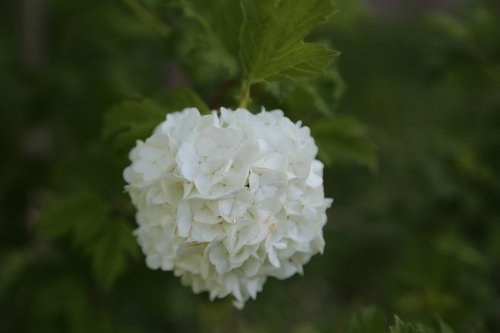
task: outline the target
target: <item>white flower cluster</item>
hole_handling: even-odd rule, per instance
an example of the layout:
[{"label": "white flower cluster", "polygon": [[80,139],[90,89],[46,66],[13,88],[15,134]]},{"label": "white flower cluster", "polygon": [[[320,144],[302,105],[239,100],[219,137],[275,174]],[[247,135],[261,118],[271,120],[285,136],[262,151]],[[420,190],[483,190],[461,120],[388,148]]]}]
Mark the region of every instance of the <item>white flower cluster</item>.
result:
[{"label": "white flower cluster", "polygon": [[134,232],[151,269],[173,270],[176,276],[180,276],[184,284],[191,285],[194,292],[209,291],[211,299],[233,295],[235,307],[242,308],[245,301],[256,296],[269,276],[284,279],[302,271],[302,267],[315,254],[324,250],[322,228],[326,222],[326,210],[333,201],[324,197],[322,163],[315,159],[317,148],[308,128],[292,122],[279,110],[254,114],[244,109],[233,110],[222,108],[202,117],[196,108],[187,108],[180,112],[171,113],[146,141],[139,141],[130,153],[131,165],[124,170],[124,178],[129,183],[126,187],[137,210],[138,229]]}]

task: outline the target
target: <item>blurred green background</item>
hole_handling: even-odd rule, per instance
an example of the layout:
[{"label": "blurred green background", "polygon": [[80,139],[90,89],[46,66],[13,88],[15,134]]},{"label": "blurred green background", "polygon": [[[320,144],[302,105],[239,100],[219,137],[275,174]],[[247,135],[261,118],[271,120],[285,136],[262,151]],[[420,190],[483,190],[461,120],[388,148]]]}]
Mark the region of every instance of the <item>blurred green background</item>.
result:
[{"label": "blurred green background", "polygon": [[[343,122],[327,144],[337,154],[325,171],[326,195],[335,198],[325,230],[326,251],[305,266],[305,275],[283,281],[269,280],[256,301],[248,302],[244,310],[235,310],[227,299],[209,302],[206,294],[195,295],[169,272],[149,271],[129,231],[133,229],[133,210],[124,192],[121,172],[127,162],[124,154],[115,152],[108,141],[101,139],[102,116],[105,110],[125,98],[162,94],[187,83],[212,107],[234,106],[240,80],[237,61],[230,52],[221,51],[196,19],[172,1],[87,0],[21,0],[0,2],[0,332],[347,332],[352,315],[372,304],[388,315],[437,327],[441,319],[457,332],[500,332],[500,2],[494,0],[434,1],[337,1],[342,10],[314,32],[313,40],[324,41],[343,53],[329,71],[332,81],[314,83],[328,109]],[[311,118],[306,105],[265,97],[274,87],[256,86],[254,101],[288,108],[290,118]],[[96,248],[83,248],[89,233],[103,234],[113,241],[96,244]],[[40,217],[50,221],[44,232],[37,227]],[[73,221],[80,224],[75,233],[64,226]],[[118,229],[108,229],[106,223],[121,223]],[[206,3],[207,13],[220,2]]]}]

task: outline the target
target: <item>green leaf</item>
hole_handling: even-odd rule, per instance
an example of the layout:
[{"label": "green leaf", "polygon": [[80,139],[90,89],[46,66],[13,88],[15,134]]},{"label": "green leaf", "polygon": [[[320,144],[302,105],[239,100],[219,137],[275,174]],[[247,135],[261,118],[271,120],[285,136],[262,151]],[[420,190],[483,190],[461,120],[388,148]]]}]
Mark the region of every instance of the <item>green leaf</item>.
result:
[{"label": "green leaf", "polygon": [[377,158],[374,145],[367,135],[367,130],[359,121],[354,118],[345,116],[336,116],[329,119],[315,122],[310,126],[312,134],[319,148],[319,156],[327,165],[337,161],[354,162],[364,165],[374,170],[377,168]]},{"label": "green leaf", "polygon": [[307,125],[311,119],[329,117],[333,115],[345,90],[344,83],[337,70],[329,70],[320,78],[308,82],[302,81],[295,82],[291,81],[273,82],[266,82],[256,87],[263,89],[254,93],[254,99],[263,105],[280,108],[285,111],[288,117],[297,120],[303,120]]},{"label": "green leaf", "polygon": [[52,201],[43,212],[37,224],[37,230],[41,236],[52,239],[61,237],[71,233],[77,243],[82,244],[88,239],[98,232],[99,226],[104,223],[109,212],[106,203],[95,194],[87,191],[82,191]]},{"label": "green leaf", "polygon": [[238,55],[239,45],[239,34],[242,17],[242,11],[238,0],[215,0],[211,1],[199,0],[175,0],[174,4],[180,7],[184,14],[179,23],[182,27],[177,36],[177,44],[175,49],[189,76],[196,82],[206,82],[211,86],[218,82],[236,77],[239,71]]},{"label": "green leaf", "polygon": [[[102,141],[96,141],[86,147],[65,155],[54,163],[52,168],[51,185],[60,190],[69,192],[74,191],[79,191],[85,189],[99,193],[105,197],[113,197],[119,194],[115,189],[123,187],[123,178],[122,173],[124,165],[124,156],[118,156],[114,154],[110,154],[111,147]],[[105,169],[102,165],[106,165]]]},{"label": "green leaf", "polygon": [[[273,105],[277,103],[276,107],[285,111],[287,116],[295,120],[300,120],[307,121],[308,117],[319,116],[332,115],[333,108],[326,104],[324,100],[318,93],[314,86],[309,82],[268,82],[262,85],[264,96],[259,92],[255,93],[255,100],[264,105],[273,107]],[[268,101],[268,97],[272,97],[272,101]],[[267,94],[272,95],[267,97]]]},{"label": "green leaf", "polygon": [[158,97],[158,102],[147,99],[133,100],[125,101],[110,109],[105,113],[102,134],[105,139],[110,139],[114,141],[114,146],[118,151],[128,150],[133,146],[136,140],[144,139],[151,135],[155,127],[164,120],[167,113],[181,110],[186,107],[197,107],[201,113],[207,113],[210,111],[201,98],[193,91],[185,86],[178,89]]},{"label": "green leaf", "polygon": [[296,80],[307,80],[320,76],[326,67],[338,53],[321,44],[313,43],[305,43],[303,40],[315,26],[326,21],[338,8],[329,0],[242,0],[244,18],[240,34],[240,57],[245,73],[246,79],[250,82],[265,80],[270,81],[275,81],[287,79]]},{"label": "green leaf", "polygon": [[153,30],[163,37],[168,37],[171,32],[171,28],[158,18],[154,14],[144,7],[143,7],[139,1],[135,0],[122,0],[139,19]]},{"label": "green leaf", "polygon": [[108,288],[112,285],[116,278],[123,272],[126,267],[126,261],[129,256],[135,257],[138,253],[136,240],[133,236],[131,227],[124,220],[110,220],[101,230],[99,235],[87,250],[88,254],[92,257],[92,268],[96,280],[100,282],[103,287]]},{"label": "green leaf", "polygon": [[30,259],[28,255],[21,250],[17,251],[12,251],[11,253],[7,253],[2,259],[2,264],[0,267],[0,298],[4,298],[7,293],[12,289],[12,285],[19,280],[24,270],[28,267],[30,263]]},{"label": "green leaf", "polygon": [[342,77],[337,68],[335,67],[326,71],[323,76],[311,82],[311,83],[315,88],[317,94],[323,99],[323,103],[327,106],[326,110],[322,113],[326,113],[330,115],[335,112],[339,104],[345,93],[346,89],[346,85]]},{"label": "green leaf", "polygon": [[210,113],[210,109],[201,98],[197,93],[187,86],[184,86],[172,91],[167,93],[156,96],[155,100],[159,103],[158,104],[166,110],[166,112],[170,112],[179,111],[187,107],[194,107],[198,109],[202,114],[206,114]]},{"label": "green leaf", "polygon": [[104,116],[103,137],[106,139],[113,139],[114,147],[118,150],[127,150],[132,147],[136,140],[144,139],[150,135],[155,127],[164,119],[166,112],[159,105],[148,99],[134,100],[125,101],[107,111]]},{"label": "green leaf", "polygon": [[[81,333],[89,332],[98,333],[111,332],[112,323],[110,317],[104,315],[102,306],[97,306],[92,293],[87,287],[85,282],[81,276],[74,276],[66,273],[54,276],[48,283],[44,283],[42,288],[37,288],[32,296],[30,307],[34,308],[36,314],[35,318],[40,317],[47,319],[41,322],[45,325],[49,323],[54,325],[45,328],[42,332],[54,332],[59,331]],[[36,327],[36,320],[32,325]],[[39,331],[37,327],[33,331]]]},{"label": "green leaf", "polygon": [[394,325],[391,326],[389,332],[392,333],[434,333],[436,332],[432,329],[428,327],[421,324],[412,324],[403,322],[398,316],[395,316],[395,321]]},{"label": "green leaf", "polygon": [[368,307],[354,314],[351,318],[349,324],[349,333],[364,333],[368,332],[373,333],[385,333],[386,331],[387,319],[384,313],[380,309],[373,307]]},{"label": "green leaf", "polygon": [[241,7],[238,1],[230,0],[214,0],[210,1],[202,0],[176,0],[184,11],[185,15],[196,20],[210,36],[210,38],[215,38],[215,42],[220,44],[226,52],[236,58],[239,46],[239,34],[242,17]]},{"label": "green leaf", "polygon": [[115,280],[125,269],[127,257],[137,255],[137,245],[132,234],[132,228],[124,221],[110,218],[111,213],[107,203],[94,192],[83,191],[53,200],[44,212],[37,225],[37,230],[42,237],[53,239],[69,236],[74,246],[80,251],[90,257],[92,270],[97,281],[105,288],[109,288]]},{"label": "green leaf", "polygon": [[445,323],[441,320],[439,320],[440,332],[441,333],[454,333],[454,331]]}]

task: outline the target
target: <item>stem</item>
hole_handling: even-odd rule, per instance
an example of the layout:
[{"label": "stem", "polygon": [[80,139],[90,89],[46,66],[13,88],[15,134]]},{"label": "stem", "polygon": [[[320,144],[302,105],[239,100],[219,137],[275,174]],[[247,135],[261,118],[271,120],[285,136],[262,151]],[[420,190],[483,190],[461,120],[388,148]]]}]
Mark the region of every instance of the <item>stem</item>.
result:
[{"label": "stem", "polygon": [[239,103],[239,107],[242,108],[247,108],[248,105],[251,100],[250,94],[250,90],[252,82],[248,81],[250,80],[245,79],[242,84],[241,95],[240,93]]}]

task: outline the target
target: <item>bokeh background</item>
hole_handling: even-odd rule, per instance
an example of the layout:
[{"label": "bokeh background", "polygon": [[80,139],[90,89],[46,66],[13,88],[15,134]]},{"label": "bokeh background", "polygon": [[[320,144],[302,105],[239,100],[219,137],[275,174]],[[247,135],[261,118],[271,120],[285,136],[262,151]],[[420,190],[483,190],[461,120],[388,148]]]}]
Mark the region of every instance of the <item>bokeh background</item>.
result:
[{"label": "bokeh background", "polygon": [[[238,89],[236,63],[213,50],[199,26],[168,1],[54,0],[0,1],[0,332],[346,332],[352,314],[368,306],[376,306],[389,315],[435,327],[441,319],[457,332],[500,332],[500,2],[494,0],[420,1],[374,0],[370,1],[336,0],[342,9],[310,38],[328,43],[343,53],[333,67],[342,77],[323,93],[337,117],[353,120],[343,124],[364,138],[347,141],[347,147],[325,169],[326,194],[335,198],[324,233],[327,243],[325,253],[312,259],[302,275],[285,281],[269,280],[261,294],[241,311],[235,310],[229,300],[208,301],[206,294],[195,295],[170,273],[148,270],[134,243],[115,258],[93,259],[93,250],[81,250],[72,237],[45,237],[58,231],[39,232],[37,224],[43,216],[62,224],[73,220],[84,228],[109,210],[133,229],[133,210],[126,203],[121,172],[127,161],[101,139],[102,114],[111,106],[127,97],[167,92],[184,84],[191,85],[211,107],[232,103]],[[56,198],[70,196],[77,190],[89,205],[67,204],[64,213],[53,213]],[[112,278],[96,279],[101,266],[112,267]],[[256,87],[254,97],[265,96],[265,88]],[[301,119],[308,110],[298,111],[289,116]],[[119,241],[129,236],[112,235]],[[105,253],[114,253],[113,244]]]}]

